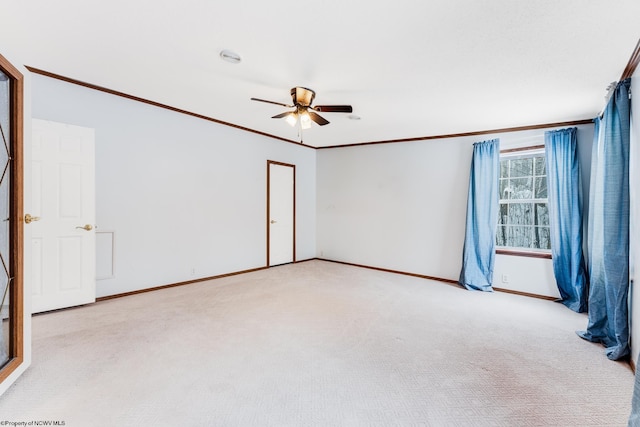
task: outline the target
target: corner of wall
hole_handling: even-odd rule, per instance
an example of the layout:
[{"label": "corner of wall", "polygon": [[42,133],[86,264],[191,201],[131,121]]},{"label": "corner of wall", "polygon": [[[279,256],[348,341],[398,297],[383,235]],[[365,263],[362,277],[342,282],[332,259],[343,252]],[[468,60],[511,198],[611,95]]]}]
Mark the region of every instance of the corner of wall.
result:
[{"label": "corner of wall", "polygon": [[631,103],[632,119],[631,123],[630,160],[630,198],[631,202],[630,227],[630,321],[631,358],[635,365],[640,353],[640,291],[634,289],[640,265],[640,186],[634,184],[640,181],[640,85],[637,80],[640,76],[640,72],[636,71],[632,77],[631,91],[637,95],[632,97]]}]

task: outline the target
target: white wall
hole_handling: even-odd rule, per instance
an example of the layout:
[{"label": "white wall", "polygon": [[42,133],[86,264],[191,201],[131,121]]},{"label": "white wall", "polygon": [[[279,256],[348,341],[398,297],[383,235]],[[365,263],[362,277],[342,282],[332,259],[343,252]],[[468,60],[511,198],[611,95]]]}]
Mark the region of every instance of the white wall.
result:
[{"label": "white wall", "polygon": [[[474,142],[500,137],[501,149],[543,144],[544,129],[482,136],[450,138],[411,142],[318,150],[317,165],[317,243],[318,256],[322,258],[453,280],[457,280],[460,273],[464,235],[469,173]],[[551,260],[497,255],[494,273],[494,286],[547,296],[558,297]],[[580,125],[578,132],[579,148],[586,188],[588,188],[593,125]],[[499,281],[503,273],[509,276],[509,284]]]},{"label": "white wall", "polygon": [[448,139],[318,150],[317,175],[317,234],[318,256],[322,258],[451,279],[458,278],[465,222],[466,199],[472,139],[453,140]]},{"label": "white wall", "polygon": [[633,94],[631,102],[632,116],[630,149],[631,153],[630,160],[630,193],[631,201],[630,224],[630,263],[631,267],[630,274],[631,285],[630,304],[631,327],[630,331],[631,345],[631,357],[634,363],[637,363],[640,352],[640,291],[638,287],[640,264],[640,185],[637,184],[640,180],[640,95],[640,84],[637,79],[640,79],[640,71],[636,71],[632,77],[631,89]]},{"label": "white wall", "polygon": [[115,235],[114,277],[97,282],[98,297],[266,266],[266,187],[267,159],[296,165],[297,234],[296,259],[301,260],[315,257],[316,150],[262,136],[35,74],[33,80],[33,117],[94,128],[96,136],[96,186],[98,231],[113,231]]}]

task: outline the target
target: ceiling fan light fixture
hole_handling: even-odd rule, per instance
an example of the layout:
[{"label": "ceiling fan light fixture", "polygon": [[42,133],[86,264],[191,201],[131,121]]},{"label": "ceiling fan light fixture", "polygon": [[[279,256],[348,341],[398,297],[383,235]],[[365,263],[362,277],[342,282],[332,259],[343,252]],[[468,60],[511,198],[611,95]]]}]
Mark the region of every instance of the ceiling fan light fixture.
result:
[{"label": "ceiling fan light fixture", "polygon": [[227,62],[233,63],[236,64],[241,62],[241,58],[239,54],[230,50],[225,49],[221,51],[220,52],[219,56],[220,54],[221,59]]},{"label": "ceiling fan light fixture", "polygon": [[287,115],[285,119],[288,124],[293,127],[296,125],[297,121],[297,114],[293,112]]},{"label": "ceiling fan light fixture", "polygon": [[311,119],[309,114],[308,111],[305,111],[300,114],[300,124],[302,129],[307,129],[311,128]]}]

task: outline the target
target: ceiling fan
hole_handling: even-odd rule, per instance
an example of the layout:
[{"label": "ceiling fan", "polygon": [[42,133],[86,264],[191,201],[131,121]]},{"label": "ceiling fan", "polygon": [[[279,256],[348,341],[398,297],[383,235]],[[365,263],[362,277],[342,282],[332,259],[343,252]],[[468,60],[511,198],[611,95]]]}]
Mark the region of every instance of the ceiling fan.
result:
[{"label": "ceiling fan", "polygon": [[293,87],[290,92],[293,100],[293,105],[256,98],[251,98],[251,100],[269,103],[295,109],[292,111],[285,112],[274,116],[271,118],[284,118],[291,126],[295,126],[299,119],[301,129],[307,129],[311,127],[311,120],[321,126],[331,123],[315,112],[330,112],[351,113],[353,110],[351,105],[323,105],[313,106],[311,105],[315,96],[315,92],[310,89],[302,87]]}]

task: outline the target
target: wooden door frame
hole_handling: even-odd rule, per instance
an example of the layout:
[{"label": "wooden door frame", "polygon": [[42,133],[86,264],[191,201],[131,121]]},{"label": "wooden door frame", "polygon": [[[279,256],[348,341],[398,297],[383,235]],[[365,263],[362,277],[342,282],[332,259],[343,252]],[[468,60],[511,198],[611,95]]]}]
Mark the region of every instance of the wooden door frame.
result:
[{"label": "wooden door frame", "polygon": [[266,223],[266,267],[270,268],[270,196],[271,198],[270,189],[270,169],[271,165],[284,166],[293,168],[293,243],[293,251],[292,262],[296,262],[296,165],[271,160],[267,160],[267,190]]},{"label": "wooden door frame", "polygon": [[23,156],[23,75],[7,59],[0,55],[0,70],[10,78],[10,105],[9,109],[10,119],[9,151],[10,157],[10,186],[9,190],[10,216],[10,257],[9,265],[5,266],[9,273],[10,310],[9,315],[9,361],[0,368],[0,384],[24,362],[24,349],[23,332],[24,328],[23,269],[24,236],[23,231]]}]

